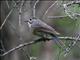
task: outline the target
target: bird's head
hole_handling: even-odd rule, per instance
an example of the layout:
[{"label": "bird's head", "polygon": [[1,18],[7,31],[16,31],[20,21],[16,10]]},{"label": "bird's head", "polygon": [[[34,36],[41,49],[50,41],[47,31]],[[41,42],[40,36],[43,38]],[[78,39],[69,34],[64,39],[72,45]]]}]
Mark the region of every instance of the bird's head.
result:
[{"label": "bird's head", "polygon": [[25,21],[24,22],[28,24],[29,28],[31,28],[31,24],[37,19],[35,18],[30,18],[29,20]]},{"label": "bird's head", "polygon": [[32,23],[32,19],[28,19],[30,20],[24,21],[26,23],[30,23],[31,24]]},{"label": "bird's head", "polygon": [[28,24],[29,28],[31,28],[32,20],[33,19],[30,19],[26,21],[23,21]]},{"label": "bird's head", "polygon": [[34,21],[38,19],[34,17],[32,18],[31,18],[28,20],[23,22],[27,23],[25,22],[32,24],[33,22]]}]

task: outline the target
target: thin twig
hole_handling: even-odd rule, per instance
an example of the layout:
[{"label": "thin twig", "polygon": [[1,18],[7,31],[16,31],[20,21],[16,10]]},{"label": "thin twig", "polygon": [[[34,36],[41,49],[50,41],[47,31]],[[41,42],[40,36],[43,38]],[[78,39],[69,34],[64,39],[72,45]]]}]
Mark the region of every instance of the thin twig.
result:
[{"label": "thin twig", "polygon": [[78,35],[78,36],[73,43],[72,46],[74,46],[80,38],[80,35]]},{"label": "thin twig", "polygon": [[1,46],[4,52],[5,52],[5,50],[4,45],[2,39],[1,42]]},{"label": "thin twig", "polygon": [[40,0],[37,0],[34,5],[33,8],[33,17],[35,17],[36,9],[35,11],[36,6],[39,1]]},{"label": "thin twig", "polygon": [[21,3],[19,13],[19,31],[20,35],[19,33],[20,38],[19,36],[20,39],[19,39],[21,42],[22,38],[21,34],[22,36],[21,31],[21,23],[22,17],[21,19],[22,15],[22,7],[24,3],[24,1],[21,1]]},{"label": "thin twig", "polygon": [[1,26],[0,27],[0,31],[2,29],[6,22],[8,18],[16,6],[16,4],[15,4],[6,17],[3,22]]},{"label": "thin twig", "polygon": [[80,39],[80,36],[79,36],[74,40],[72,41],[75,41],[71,44],[69,44],[69,49],[67,49],[68,51],[67,52],[69,53],[65,53],[64,57],[65,56],[70,53],[70,51],[76,44]]},{"label": "thin twig", "polygon": [[21,26],[21,17],[22,11],[22,7],[24,3],[24,1],[21,1],[21,4],[19,12],[19,26]]},{"label": "thin twig", "polygon": [[49,8],[48,8],[44,14],[45,16],[48,12],[58,1],[55,1],[54,3],[53,1],[53,5],[52,3]]},{"label": "thin twig", "polygon": [[71,11],[69,11],[71,10],[67,7],[70,6],[73,4],[80,4],[80,1],[71,1],[71,2],[64,4],[63,5],[65,12],[71,19],[74,19],[74,17],[77,18],[74,16],[80,16],[80,14],[76,13],[74,13]]},{"label": "thin twig", "polygon": [[73,19],[73,16],[70,14],[74,12],[71,12],[69,8],[68,8],[66,4],[63,4],[64,10],[67,15],[72,19]]},{"label": "thin twig", "polygon": [[16,1],[12,0],[13,4],[16,4]]},{"label": "thin twig", "polygon": [[25,46],[29,45],[42,41],[42,37],[41,39],[37,39],[39,40],[32,41],[28,43],[21,44],[14,48],[13,48],[1,55],[0,56],[4,56],[16,50]]},{"label": "thin twig", "polygon": [[48,16],[49,19],[53,19],[60,18],[64,18],[68,16]]},{"label": "thin twig", "polygon": [[22,39],[21,28],[22,24],[21,26],[22,14],[22,9],[24,2],[24,0],[22,1],[21,2],[19,13],[19,31],[20,35],[19,33],[20,39],[21,41]]},{"label": "thin twig", "polygon": [[[20,48],[25,47],[25,46],[34,44],[42,41],[50,40],[52,39],[46,38],[41,38],[37,40],[34,40],[28,43],[24,43],[19,45],[14,48],[13,48],[6,52],[1,55],[0,56],[4,56]],[[59,37],[60,39],[69,40],[74,40],[78,38],[73,37],[75,38],[71,37]],[[80,40],[80,39],[78,40],[79,42]]]},{"label": "thin twig", "polygon": [[80,14],[76,13],[74,13],[75,15],[80,17]]},{"label": "thin twig", "polygon": [[[72,40],[76,40],[78,38],[76,37],[58,37],[61,39]],[[77,40],[80,41],[80,39]]]},{"label": "thin twig", "polygon": [[6,0],[7,7],[10,8],[8,1]]},{"label": "thin twig", "polygon": [[73,4],[80,4],[80,1],[72,1],[68,3],[65,5],[69,6]]},{"label": "thin twig", "polygon": [[12,52],[18,49],[27,45],[33,44],[35,42],[33,41],[29,43],[20,44],[19,46],[18,46],[14,48],[13,48],[10,50],[1,55],[2,56],[4,56],[10,53],[11,52]]},{"label": "thin twig", "polygon": [[0,27],[0,31],[2,29],[7,20],[11,13],[12,13],[13,9],[11,9],[11,10],[7,16],[6,17],[4,21]]}]

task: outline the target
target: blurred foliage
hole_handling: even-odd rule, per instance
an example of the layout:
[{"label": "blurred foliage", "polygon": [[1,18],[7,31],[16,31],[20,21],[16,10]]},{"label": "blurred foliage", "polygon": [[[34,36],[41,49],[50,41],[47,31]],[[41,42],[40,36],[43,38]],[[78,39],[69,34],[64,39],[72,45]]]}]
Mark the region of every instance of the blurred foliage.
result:
[{"label": "blurred foliage", "polygon": [[78,4],[73,4],[68,8],[74,13],[80,13],[80,5]]},{"label": "blurred foliage", "polygon": [[63,30],[62,34],[67,35],[69,35],[73,33],[73,31],[75,28],[76,21],[75,21],[68,17],[64,17],[66,18],[63,18],[55,20],[55,25],[58,26],[58,27],[62,32]]},{"label": "blurred foliage", "polygon": [[80,49],[79,47],[75,45],[73,49],[72,48],[73,53],[73,57],[78,58],[80,58],[80,51],[79,53]]},{"label": "blurred foliage", "polygon": [[39,43],[33,44],[31,47],[31,55],[34,56],[39,56],[41,49],[40,51],[41,47],[41,42]]}]

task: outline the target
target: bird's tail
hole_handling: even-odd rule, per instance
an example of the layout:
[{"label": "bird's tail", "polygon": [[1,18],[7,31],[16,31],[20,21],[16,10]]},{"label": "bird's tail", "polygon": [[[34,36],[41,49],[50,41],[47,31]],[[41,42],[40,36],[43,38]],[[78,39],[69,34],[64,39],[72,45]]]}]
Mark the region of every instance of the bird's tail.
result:
[{"label": "bird's tail", "polygon": [[52,39],[53,41],[54,39],[54,41],[58,46],[62,48],[66,46],[65,45],[57,36],[53,36]]},{"label": "bird's tail", "polygon": [[58,46],[59,47],[63,49],[64,51],[64,55],[65,55],[69,52],[69,48],[66,48],[66,46],[57,36],[53,36],[52,39]]}]

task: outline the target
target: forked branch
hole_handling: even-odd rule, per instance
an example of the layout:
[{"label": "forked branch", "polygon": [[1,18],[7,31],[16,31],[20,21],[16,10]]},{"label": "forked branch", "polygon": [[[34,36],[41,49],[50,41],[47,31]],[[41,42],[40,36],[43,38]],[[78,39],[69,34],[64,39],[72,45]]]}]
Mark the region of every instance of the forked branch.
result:
[{"label": "forked branch", "polygon": [[[0,56],[4,56],[14,51],[24,47],[30,45],[43,41],[47,41],[48,39],[48,41],[52,39],[50,38],[39,38],[41,39],[34,40],[28,43],[24,43],[17,46],[4,53],[0,55]],[[73,40],[71,41],[78,39],[74,37],[58,37],[62,40]],[[80,39],[77,40],[80,41]]]}]

